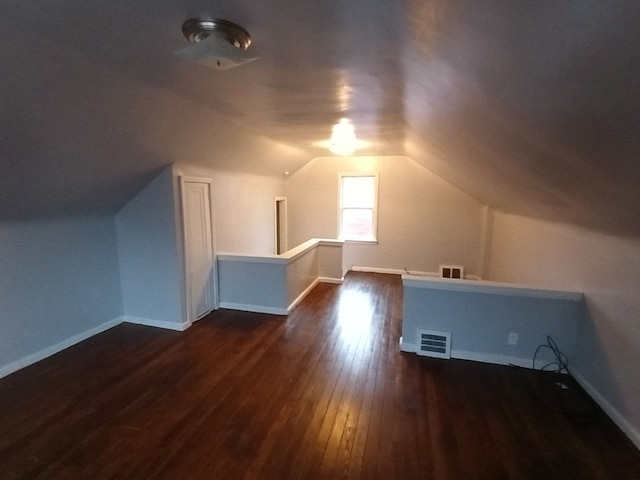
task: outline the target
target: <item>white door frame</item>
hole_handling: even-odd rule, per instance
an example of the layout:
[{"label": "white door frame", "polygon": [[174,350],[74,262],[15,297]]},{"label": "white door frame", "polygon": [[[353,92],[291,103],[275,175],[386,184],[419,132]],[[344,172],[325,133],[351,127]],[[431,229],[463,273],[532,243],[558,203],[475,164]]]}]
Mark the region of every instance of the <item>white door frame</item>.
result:
[{"label": "white door frame", "polygon": [[185,227],[186,183],[206,183],[209,187],[209,207],[211,231],[211,239],[212,257],[213,261],[211,283],[212,306],[213,310],[219,309],[218,277],[217,258],[215,236],[215,227],[213,207],[214,203],[213,198],[213,179],[206,177],[189,176],[179,175],[180,189],[180,197],[181,203],[180,207],[181,217],[180,233],[183,246],[183,261],[184,273],[183,278],[185,299],[185,310],[189,324],[196,320],[193,315],[191,305],[191,284],[189,276],[190,268],[187,251],[187,243]]},{"label": "white door frame", "polygon": [[[279,241],[280,235],[278,234],[282,233],[284,238],[283,244],[284,246],[284,251],[279,253],[282,254],[288,250],[288,210],[287,197],[281,196],[276,196],[274,204],[274,249],[276,254],[278,254]],[[284,215],[283,214],[284,219],[281,218],[284,222],[281,226],[278,220],[279,204],[282,203]],[[279,229],[282,226],[283,228],[280,232]]]}]

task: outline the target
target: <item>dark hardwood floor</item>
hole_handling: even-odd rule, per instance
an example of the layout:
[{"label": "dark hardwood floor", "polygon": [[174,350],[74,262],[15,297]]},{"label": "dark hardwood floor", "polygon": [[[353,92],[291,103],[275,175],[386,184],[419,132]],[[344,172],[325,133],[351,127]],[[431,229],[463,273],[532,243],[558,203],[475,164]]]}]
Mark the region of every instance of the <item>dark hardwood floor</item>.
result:
[{"label": "dark hardwood floor", "polygon": [[181,333],[128,324],[121,325],[0,381],[0,479],[314,479],[318,478],[385,479],[640,479],[640,452],[568,377],[569,391],[557,387],[555,374],[455,360],[436,360],[401,353],[398,348],[402,310],[401,285],[399,276],[350,273],[342,286],[320,284],[288,318],[220,310]]}]

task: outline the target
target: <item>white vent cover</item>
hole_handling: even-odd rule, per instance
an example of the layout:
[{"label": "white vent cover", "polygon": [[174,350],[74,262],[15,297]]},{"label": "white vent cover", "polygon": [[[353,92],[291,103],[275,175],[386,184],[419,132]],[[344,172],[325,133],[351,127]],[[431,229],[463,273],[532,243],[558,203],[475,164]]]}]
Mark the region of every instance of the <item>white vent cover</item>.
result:
[{"label": "white vent cover", "polygon": [[439,265],[441,278],[464,279],[464,266]]},{"label": "white vent cover", "polygon": [[417,354],[419,355],[432,357],[450,359],[451,332],[423,330],[417,330],[418,345]]}]

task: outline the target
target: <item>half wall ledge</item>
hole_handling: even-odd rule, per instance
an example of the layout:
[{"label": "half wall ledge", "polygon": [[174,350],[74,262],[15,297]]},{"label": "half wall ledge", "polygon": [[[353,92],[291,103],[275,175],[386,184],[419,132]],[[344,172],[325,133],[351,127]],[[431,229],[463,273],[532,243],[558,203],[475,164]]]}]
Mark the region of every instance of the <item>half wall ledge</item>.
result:
[{"label": "half wall ledge", "polygon": [[253,255],[226,253],[217,255],[220,307],[262,313],[288,315],[297,305],[313,288],[318,282],[342,283],[342,273],[343,241],[331,239],[312,239],[280,255]]},{"label": "half wall ledge", "polygon": [[424,347],[424,332],[440,333],[450,341],[447,357],[479,361],[498,364],[511,364],[529,368],[540,368],[555,359],[550,352],[542,350],[533,364],[534,354],[539,345],[546,344],[548,335],[552,337],[570,359],[575,352],[579,324],[584,310],[584,296],[582,292],[551,289],[525,285],[484,281],[443,279],[408,275],[402,275],[404,313],[400,349],[407,352],[414,352],[420,355],[429,355],[428,348]]}]

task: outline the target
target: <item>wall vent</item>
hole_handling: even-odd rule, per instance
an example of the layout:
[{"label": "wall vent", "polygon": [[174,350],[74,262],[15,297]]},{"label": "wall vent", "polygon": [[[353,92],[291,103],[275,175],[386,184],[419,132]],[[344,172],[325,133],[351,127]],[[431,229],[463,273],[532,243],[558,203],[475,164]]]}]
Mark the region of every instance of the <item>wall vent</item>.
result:
[{"label": "wall vent", "polygon": [[464,267],[462,266],[440,265],[440,274],[441,278],[464,279]]},{"label": "wall vent", "polygon": [[423,330],[417,330],[417,335],[419,341],[417,353],[419,355],[432,357],[450,359],[451,332]]}]

